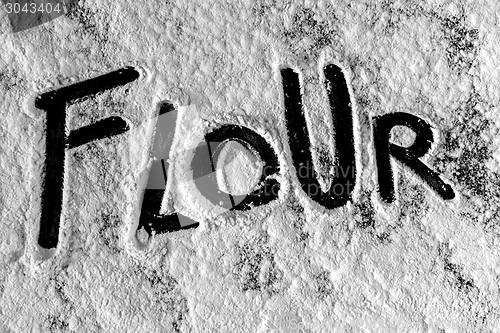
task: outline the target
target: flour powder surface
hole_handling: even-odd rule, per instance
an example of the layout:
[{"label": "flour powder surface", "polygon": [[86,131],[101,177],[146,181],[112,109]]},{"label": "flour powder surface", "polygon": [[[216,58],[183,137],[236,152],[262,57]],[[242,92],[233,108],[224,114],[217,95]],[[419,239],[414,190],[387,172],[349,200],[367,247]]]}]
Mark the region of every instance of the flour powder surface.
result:
[{"label": "flour powder surface", "polygon": [[[39,4],[63,5],[64,15],[14,17],[17,1],[3,1],[0,20],[0,332],[309,332],[500,332],[500,49],[499,2],[492,0],[389,0],[251,1],[123,0],[35,1]],[[340,151],[349,151],[350,144],[355,149],[350,170],[355,181],[345,203],[330,208],[302,185],[310,179],[324,193],[339,175]],[[280,187],[260,197],[273,199],[241,209],[246,194],[259,188],[268,169],[264,149],[279,168],[263,180]],[[410,122],[398,122],[377,145],[377,126],[397,112],[428,129],[427,134],[411,128]],[[219,157],[208,173],[196,173],[197,154],[205,149]],[[315,174],[300,175],[295,152],[310,154]],[[409,165],[392,156],[382,168],[383,150],[393,153],[398,147],[413,160]],[[144,217],[163,221],[177,213],[178,227],[140,224]],[[210,133],[226,133],[249,140],[205,140]],[[429,179],[440,179],[453,196],[439,192]],[[433,173],[428,179],[414,169],[416,161]],[[203,194],[198,185],[205,180],[217,199]],[[300,140],[297,151],[293,135],[305,132],[309,141]],[[156,192],[155,212],[144,204]],[[410,149],[419,141],[426,148],[421,155]],[[393,186],[393,200],[382,191]],[[343,95],[345,109],[335,107]],[[339,115],[349,109],[352,117]]]}]

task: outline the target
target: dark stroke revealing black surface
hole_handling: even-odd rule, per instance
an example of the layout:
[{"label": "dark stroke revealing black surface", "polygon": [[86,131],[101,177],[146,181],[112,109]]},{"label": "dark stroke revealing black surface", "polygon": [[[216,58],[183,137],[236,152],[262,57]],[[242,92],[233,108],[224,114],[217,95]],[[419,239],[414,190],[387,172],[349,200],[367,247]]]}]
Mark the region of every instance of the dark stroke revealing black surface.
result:
[{"label": "dark stroke revealing black surface", "polygon": [[[167,181],[167,171],[169,167],[168,159],[170,151],[171,139],[169,143],[160,153],[161,157],[167,158],[153,162],[159,165],[163,172],[164,182],[161,189],[146,188],[142,199],[141,210],[139,221],[138,230],[143,229],[150,235],[154,232],[158,234],[199,227],[199,223],[194,222],[188,225],[182,226],[180,218],[184,220],[191,220],[186,216],[177,213],[167,214],[160,214],[161,205],[166,189],[165,185]],[[176,111],[171,103],[164,101],[159,104],[158,115],[159,116]],[[164,133],[164,128],[157,128],[153,144],[161,140],[163,136],[168,136],[169,134],[173,137],[174,133]],[[148,183],[155,177],[150,169]],[[167,126],[175,131],[175,124],[172,126]],[[176,117],[168,120],[176,121]]]},{"label": "dark stroke revealing black surface", "polygon": [[[201,194],[215,205],[221,206],[229,210],[238,210],[240,211],[249,210],[255,207],[267,204],[276,199],[277,199],[280,188],[279,182],[275,179],[270,177],[279,174],[279,164],[277,156],[271,146],[264,138],[254,131],[246,127],[239,125],[224,125],[207,134],[205,137],[208,149],[202,146],[195,151],[195,155],[191,164],[194,181]],[[221,147],[228,141],[238,142],[249,150],[255,152],[264,164],[260,180],[260,188],[246,195],[240,195],[236,196],[219,190],[215,171]]]},{"label": "dark stroke revealing black surface", "polygon": [[[266,140],[251,129],[238,125],[227,124],[219,127],[205,135],[204,149],[196,148],[192,165],[193,179],[200,192],[209,200],[220,204],[220,194],[229,200],[221,205],[231,210],[247,210],[260,205],[264,205],[276,199],[281,186],[273,176],[279,174],[280,168],[276,153]],[[320,190],[312,193],[310,188],[321,189],[314,168],[309,133],[302,103],[301,84],[298,73],[289,68],[281,69],[287,135],[294,168],[302,189],[310,198],[327,209],[333,209],[343,206],[349,201],[356,182],[356,158],[354,134],[353,111],[347,82],[341,69],[334,65],[326,65],[324,69],[325,83],[335,136],[335,153],[337,172],[327,193]],[[133,68],[127,67],[98,77],[42,94],[35,101],[35,106],[47,112],[46,127],[46,159],[44,171],[40,228],[38,243],[42,247],[48,249],[57,247],[64,192],[65,151],[94,141],[124,133],[130,128],[121,117],[110,117],[67,133],[66,128],[67,115],[66,110],[67,105],[83,97],[90,96],[131,83],[139,78],[139,73]],[[380,195],[383,200],[391,204],[395,199],[393,173],[390,162],[391,156],[417,174],[428,186],[445,200],[453,199],[456,195],[450,185],[444,183],[438,175],[420,160],[429,150],[433,141],[431,127],[423,120],[408,113],[392,113],[374,118],[373,128]],[[258,155],[265,165],[260,180],[260,189],[246,195],[236,197],[222,192],[217,186],[214,164],[217,160],[220,145],[228,141],[238,142]],[[161,188],[146,188],[142,197],[138,229],[145,229],[149,235],[177,231],[183,229],[196,228],[199,224],[180,214],[160,214],[161,203],[165,194],[167,177],[168,163],[163,157],[154,166],[156,170],[161,169],[163,174]],[[415,143],[406,148],[390,143],[390,132],[396,126],[404,126],[416,133]],[[153,144],[163,141],[165,135],[172,139],[175,134],[175,119],[168,119],[168,130],[157,128]],[[168,102],[162,102],[159,107],[158,116],[175,111],[174,106]],[[162,155],[168,157],[171,148],[167,144]],[[148,181],[156,182],[158,178],[152,175],[151,168]],[[180,223],[180,217],[191,223]]]},{"label": "dark stroke revealing black surface", "polygon": [[89,80],[42,94],[35,101],[35,107],[46,111],[46,141],[45,162],[41,208],[41,217],[38,243],[42,247],[48,249],[57,247],[64,189],[65,150],[90,142],[126,132],[129,128],[126,122],[121,117],[112,117],[99,121],[94,124],[72,131],[67,136],[66,129],[66,122],[67,118],[66,109],[68,104],[80,98],[97,94],[110,89],[125,85],[138,79],[140,74],[133,67],[128,67]]},{"label": "dark stroke revealing black surface", "polygon": [[[332,209],[344,206],[351,197],[351,193],[354,189],[356,178],[356,167],[353,128],[353,118],[349,92],[342,70],[334,65],[329,65],[324,68],[325,81],[335,133],[336,141],[335,149],[337,162],[337,170],[341,171],[335,177],[327,193],[320,190],[320,185],[315,176],[310,140],[303,108],[299,76],[294,70],[287,68],[281,70],[284,93],[285,114],[289,144],[292,155],[293,164],[299,181],[303,190],[307,194],[315,201],[326,208]],[[303,172],[298,172],[306,168],[305,177]],[[311,189],[315,189],[313,194]]]},{"label": "dark stroke revealing black surface", "polygon": [[[374,137],[380,196],[386,203],[391,203],[395,200],[393,171],[390,161],[391,156],[402,163],[416,173],[421,179],[427,183],[429,187],[444,199],[453,199],[455,194],[451,186],[443,182],[437,173],[418,159],[422,157],[430,150],[433,139],[432,129],[429,124],[422,119],[408,113],[398,112],[375,117],[373,125],[374,129]],[[390,142],[390,136],[391,130],[396,126],[404,126],[411,129],[416,135],[415,141],[411,146],[406,148],[394,144]]]}]

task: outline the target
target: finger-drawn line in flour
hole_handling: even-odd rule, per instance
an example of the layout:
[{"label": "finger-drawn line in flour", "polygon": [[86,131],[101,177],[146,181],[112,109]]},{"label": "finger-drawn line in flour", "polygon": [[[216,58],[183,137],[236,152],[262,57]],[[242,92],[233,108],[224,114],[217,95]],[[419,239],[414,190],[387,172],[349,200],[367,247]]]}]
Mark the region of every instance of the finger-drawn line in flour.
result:
[{"label": "finger-drawn line in flour", "polygon": [[[433,135],[431,126],[422,119],[416,116],[406,113],[398,112],[375,117],[373,127],[379,187],[381,197],[385,202],[390,203],[394,202],[395,198],[394,187],[394,178],[390,158],[391,156],[409,168],[419,176],[433,190],[444,199],[449,200],[454,198],[455,194],[451,186],[445,183],[436,172],[431,169],[420,160],[431,148],[433,141]],[[412,130],[416,135],[413,144],[408,147],[401,147],[390,142],[390,136],[391,130],[396,126],[405,126]]]},{"label": "finger-drawn line in flour", "polygon": [[[279,183],[271,177],[279,172],[279,165],[277,157],[272,148],[265,139],[251,129],[238,125],[224,125],[206,134],[202,140],[194,146],[183,151],[179,154],[192,156],[191,162],[187,167],[192,173],[184,180],[180,184],[188,182],[194,184],[202,195],[210,202],[213,207],[217,207],[218,215],[231,210],[247,210],[268,203],[277,198],[279,190]],[[172,203],[169,194],[171,189],[168,185],[169,175],[172,171],[169,163],[170,151],[175,135],[178,112],[170,102],[166,101],[160,103],[151,155],[153,162],[149,171],[147,185],[142,198],[141,211],[137,232],[146,231],[148,235],[171,232],[199,227],[199,223],[180,213],[164,214],[160,213],[162,202],[167,194],[167,202]],[[241,144],[242,148],[254,153],[245,161],[250,164],[255,164],[259,158],[263,165],[262,171],[256,187],[261,187],[245,194],[237,195],[221,189],[217,181],[221,171],[226,171],[228,167],[236,167],[235,155],[222,153],[229,142],[235,142]],[[200,121],[195,108],[191,108],[191,116]],[[173,206],[166,209],[172,210]],[[145,126],[150,123],[146,121]],[[224,163],[217,163],[223,160]]]},{"label": "finger-drawn line in flour", "polygon": [[[199,224],[188,217],[178,213],[166,214],[160,214],[161,205],[165,192],[167,189],[165,185],[168,180],[168,172],[169,164],[168,159],[174,135],[177,118],[177,113],[173,105],[170,102],[164,101],[159,104],[158,111],[158,117],[152,151],[153,157],[157,159],[149,170],[148,183],[142,198],[141,211],[137,230],[145,230],[150,235],[154,234],[159,234],[187,229],[196,228]],[[160,178],[163,174],[163,179]]]},{"label": "finger-drawn line in flour", "polygon": [[118,117],[112,117],[92,125],[67,133],[66,126],[67,117],[66,108],[68,104],[80,98],[97,94],[133,82],[139,78],[139,74],[133,67],[127,67],[116,71],[66,87],[44,93],[36,98],[35,107],[46,111],[46,138],[45,165],[43,176],[40,228],[38,242],[41,247],[47,249],[56,248],[58,243],[60,221],[63,203],[65,168],[65,156],[68,149],[96,140],[101,139],[119,134],[128,129],[124,120]]},{"label": "finger-drawn line in flour", "polygon": [[[351,199],[351,194],[354,188],[356,179],[356,166],[353,129],[353,115],[348,87],[341,69],[335,65],[331,64],[324,67],[325,85],[331,110],[336,142],[337,173],[332,181],[330,188],[326,193],[322,191],[319,183],[315,176],[314,166],[312,161],[311,146],[302,101],[302,95],[299,74],[290,68],[281,68],[282,83],[284,91],[284,100],[285,114],[289,144],[296,175],[304,192],[315,201],[326,208],[332,209],[343,206]],[[303,172],[304,167],[308,172]]]},{"label": "finger-drawn line in flour", "polygon": [[[191,148],[184,148],[184,156],[192,155],[191,166],[184,166],[183,174],[192,170],[192,178],[180,182],[193,182],[200,192],[217,210],[218,215],[230,210],[246,210],[269,203],[278,197],[280,185],[275,176],[281,171],[276,152],[260,134],[243,125],[220,125],[200,139],[199,143]],[[335,150],[336,164],[335,177],[326,193],[322,191],[315,172],[308,129],[302,104],[300,75],[290,68],[281,68],[287,134],[296,175],[304,192],[322,206],[332,209],[343,206],[350,201],[356,178],[356,154],[354,144],[353,113],[348,86],[341,69],[334,65],[325,65],[324,70],[325,86],[328,98],[336,141]],[[39,242],[40,247],[49,249],[57,246],[64,191],[63,187],[65,175],[64,165],[66,150],[91,142],[123,133],[129,129],[127,123],[119,117],[111,117],[66,133],[66,107],[70,102],[130,83],[138,78],[139,74],[135,69],[128,67],[99,77],[42,94],[35,101],[35,106],[47,112],[46,164],[44,174]],[[433,138],[430,126],[418,117],[403,112],[375,117],[373,130],[381,195],[385,201],[391,202],[395,200],[390,155],[411,169],[445,200],[454,198],[454,191],[419,159],[429,151]],[[170,232],[198,227],[199,223],[180,213],[172,213],[172,207],[166,207],[168,213],[160,212],[163,200],[171,203],[169,188],[171,183],[169,154],[176,132],[177,112],[170,102],[161,102],[159,106],[154,142],[151,151],[154,162],[148,174],[148,183],[141,199],[141,210],[137,231],[144,230],[149,234]],[[216,181],[222,147],[229,142],[235,142],[251,153],[250,165],[260,159],[264,165],[257,185],[238,194],[221,188]],[[403,147],[390,143],[389,134],[394,126],[409,127],[416,135],[415,143],[408,147]],[[195,112],[193,119],[200,119]]]},{"label": "finger-drawn line in flour", "polygon": [[[230,210],[247,210],[267,203],[277,198],[279,190],[279,183],[274,179],[269,179],[279,171],[279,167],[277,157],[270,145],[258,134],[252,130],[242,126],[234,125],[225,125],[208,133],[201,142],[194,147],[181,153],[193,156],[189,167],[192,172],[192,176],[183,181],[194,183],[202,195],[215,206],[222,209],[218,210],[220,214]],[[175,128],[178,113],[172,104],[165,102],[160,103],[153,146],[151,151],[154,161],[149,171],[147,185],[142,200],[141,212],[137,231],[144,230],[150,235],[171,232],[199,227],[199,223],[182,214],[177,213],[167,214],[160,214],[163,199],[170,189],[167,185],[169,170],[169,155],[175,133]],[[235,195],[220,189],[217,181],[218,171],[224,170],[234,162],[235,156],[232,155],[224,159],[224,165],[219,163],[221,151],[228,142],[237,142],[253,154],[248,161],[251,165],[260,157],[264,165],[259,182],[260,188],[244,195]]]},{"label": "finger-drawn line in flour", "polygon": [[[205,140],[209,151],[200,146],[196,151],[191,164],[193,172],[194,183],[203,196],[214,204],[228,210],[235,210],[240,211],[249,210],[255,207],[267,204],[276,199],[280,188],[279,182],[271,177],[278,174],[280,169],[278,159],[272,147],[264,138],[254,131],[246,127],[239,125],[224,125],[212,131],[205,136]],[[237,142],[260,158],[264,165],[260,179],[260,187],[248,194],[240,195],[234,195],[219,189],[217,178],[216,168],[223,145],[229,141]]]},{"label": "finger-drawn line in flour", "polygon": [[99,121],[93,124],[71,131],[68,137],[67,141],[69,149],[77,147],[93,141],[100,140],[109,137],[117,135],[122,134],[129,130],[129,127],[126,121],[122,118],[117,116],[113,116]]}]

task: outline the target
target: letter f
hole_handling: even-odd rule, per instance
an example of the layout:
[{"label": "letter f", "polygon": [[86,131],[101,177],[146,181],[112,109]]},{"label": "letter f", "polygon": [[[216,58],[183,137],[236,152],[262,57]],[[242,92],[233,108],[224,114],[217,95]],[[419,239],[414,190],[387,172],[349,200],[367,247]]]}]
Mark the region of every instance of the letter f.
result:
[{"label": "letter f", "polygon": [[128,67],[66,87],[41,94],[35,101],[35,106],[47,112],[46,124],[46,149],[45,153],[46,159],[44,173],[41,207],[41,218],[38,242],[41,247],[48,249],[57,247],[64,189],[64,177],[65,154],[66,150],[94,141],[124,133],[129,129],[127,123],[120,117],[110,117],[87,126],[68,132],[66,125],[67,117],[66,108],[69,103],[83,97],[95,95],[101,92],[125,85],[138,79],[139,74],[133,67]]}]

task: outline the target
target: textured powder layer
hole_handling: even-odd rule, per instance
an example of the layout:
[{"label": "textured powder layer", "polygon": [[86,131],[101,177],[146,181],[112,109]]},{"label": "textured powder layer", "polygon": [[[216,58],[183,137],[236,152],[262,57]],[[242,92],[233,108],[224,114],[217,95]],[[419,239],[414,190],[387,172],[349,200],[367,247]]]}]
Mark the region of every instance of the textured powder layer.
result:
[{"label": "textured powder layer", "polygon": [[[86,0],[76,3],[67,14],[38,27],[12,34],[6,13],[0,12],[0,214],[0,332],[500,332],[500,181],[500,47],[499,4],[495,1],[317,1],[108,1]],[[248,211],[219,211],[183,180],[183,152],[197,145],[207,130],[225,124],[245,125],[263,136],[275,150],[280,163],[278,200]],[[331,62],[344,70],[353,102],[358,179],[351,203],[338,209],[325,209],[303,193],[294,172],[286,131],[280,68],[291,67],[300,72],[306,113],[316,167],[325,185],[334,160],[335,139],[321,72]],[[141,73],[138,81],[68,105],[68,131],[117,115],[127,120],[131,131],[68,150],[59,243],[52,255],[43,254],[38,245],[43,174],[45,165],[46,113],[34,106],[35,98],[44,92],[108,73],[129,65]],[[379,197],[372,127],[372,117],[393,112],[408,112],[431,123],[436,138],[432,150],[423,160],[454,188],[458,198],[443,200],[409,170],[396,162],[396,202],[387,205]],[[141,249],[135,239],[141,200],[147,178],[157,105],[168,100],[181,110],[171,161],[176,187],[169,207],[200,223],[198,228],[156,235]],[[393,132],[393,143],[409,146],[414,135],[400,128]],[[256,167],[242,170],[237,185],[250,187]],[[248,163],[249,155],[234,163]]]}]

